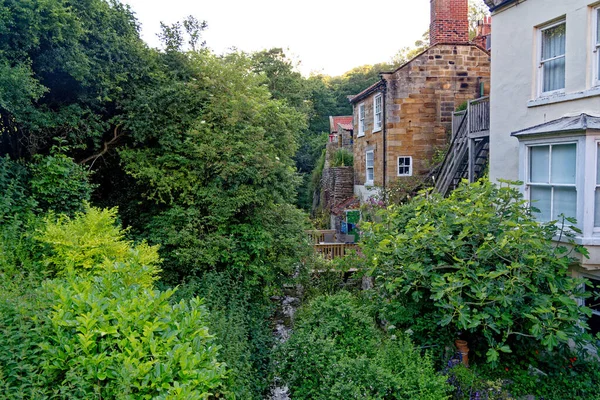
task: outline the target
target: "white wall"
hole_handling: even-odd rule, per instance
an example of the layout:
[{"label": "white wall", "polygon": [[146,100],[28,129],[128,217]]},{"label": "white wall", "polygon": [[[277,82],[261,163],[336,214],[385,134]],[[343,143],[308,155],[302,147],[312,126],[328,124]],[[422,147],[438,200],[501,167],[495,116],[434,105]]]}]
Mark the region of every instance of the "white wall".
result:
[{"label": "white wall", "polygon": [[[490,180],[495,181],[499,178],[515,180],[519,178],[519,155],[517,138],[510,137],[510,133],[560,118],[567,115],[577,115],[584,113],[600,116],[600,89],[592,90],[592,55],[591,34],[592,30],[591,5],[598,4],[590,0],[527,0],[493,15],[492,24],[491,126],[490,149]],[[537,99],[538,49],[537,27],[566,15],[566,71],[565,94],[561,97],[543,99],[537,103],[552,102],[552,104],[532,106],[531,101]]]}]

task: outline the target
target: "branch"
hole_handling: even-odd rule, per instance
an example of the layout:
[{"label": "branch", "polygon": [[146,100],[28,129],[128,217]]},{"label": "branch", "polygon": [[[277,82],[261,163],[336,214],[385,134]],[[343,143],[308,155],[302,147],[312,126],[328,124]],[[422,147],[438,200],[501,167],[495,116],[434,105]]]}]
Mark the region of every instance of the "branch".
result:
[{"label": "branch", "polygon": [[81,165],[93,160],[91,167],[96,160],[101,157],[108,152],[110,146],[116,142],[119,138],[123,136],[123,133],[118,133],[119,124],[114,129],[113,133],[113,137],[110,141],[105,141],[103,145],[103,149],[97,154],[90,156],[79,162],[80,166]]}]

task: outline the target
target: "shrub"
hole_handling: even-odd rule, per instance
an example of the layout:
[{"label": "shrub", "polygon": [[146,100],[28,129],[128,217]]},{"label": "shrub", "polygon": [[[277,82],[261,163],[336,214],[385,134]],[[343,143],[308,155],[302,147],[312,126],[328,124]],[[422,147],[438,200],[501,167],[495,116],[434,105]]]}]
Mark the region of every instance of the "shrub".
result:
[{"label": "shrub", "polygon": [[471,185],[463,184],[447,198],[428,193],[419,196],[406,205],[382,210],[379,214],[381,222],[363,224],[362,249],[370,263],[370,273],[376,276],[381,290],[391,303],[400,302],[400,307],[415,308],[420,315],[430,315],[431,329],[448,327],[457,335],[462,332],[481,345],[474,352],[483,351],[489,362],[497,363],[501,353],[511,353],[516,346],[526,351],[537,343],[551,350],[572,340],[583,346],[591,337],[584,333],[587,327],[585,319],[591,310],[578,304],[577,298],[585,296],[580,279],[574,279],[567,275],[568,266],[573,260],[565,247],[554,244],[551,239],[561,233],[556,221],[544,224],[538,223],[531,215],[526,203],[517,189],[508,185],[498,186],[482,181]]},{"label": "shrub", "polygon": [[347,292],[341,292],[335,295],[316,298],[299,313],[292,336],[278,350],[278,371],[283,381],[289,385],[293,398],[298,399],[402,399],[410,398],[429,399],[445,399],[448,388],[443,377],[435,373],[431,359],[427,355],[422,356],[407,337],[388,337],[379,330],[373,317],[374,311]]},{"label": "shrub", "polygon": [[77,214],[71,219],[63,217],[57,221],[51,218],[45,220],[48,226],[40,228],[39,238],[47,246],[43,249],[49,253],[48,260],[40,259],[61,273],[58,278],[39,284],[40,276],[20,272],[13,266],[10,280],[0,282],[0,387],[7,398],[61,398],[78,399],[101,398],[135,399],[154,398],[185,399],[227,395],[223,388],[226,367],[216,360],[218,348],[206,325],[207,311],[197,298],[171,304],[172,290],[161,292],[153,288],[158,273],[156,249],[124,240],[124,231],[115,225],[114,210],[106,211],[88,208],[87,212]]},{"label": "shrub", "polygon": [[61,274],[71,270],[79,271],[81,273],[105,266],[111,266],[116,262],[121,262],[135,258],[141,265],[154,266],[159,264],[158,246],[149,246],[144,242],[135,245],[125,238],[126,231],[115,224],[117,216],[117,209],[101,209],[85,205],[85,212],[77,212],[73,218],[65,215],[56,216],[51,214],[45,218],[44,225],[38,232],[36,239],[48,246],[47,253],[44,259],[44,263],[51,272]]},{"label": "shrub", "polygon": [[148,285],[148,276],[152,271],[134,261],[123,263],[116,263],[91,278],[73,275],[46,283],[45,288],[50,292],[54,306],[49,318],[50,326],[41,346],[44,352],[44,360],[41,365],[46,377],[46,385],[55,394],[67,398],[88,398],[95,395],[99,398],[144,399],[156,398],[185,399],[206,399],[220,391],[225,369],[216,359],[218,349],[206,325],[207,313],[199,300],[183,301],[172,305],[168,302],[174,291],[159,292]]},{"label": "shrub", "polygon": [[215,341],[220,347],[220,360],[226,363],[229,372],[225,382],[226,387],[239,399],[264,399],[268,388],[272,381],[270,376],[271,352],[274,342],[270,327],[272,312],[272,308],[265,297],[227,273],[208,272],[204,274],[201,279],[193,278],[181,286],[176,294],[177,298],[187,299],[197,296],[202,297],[209,311],[206,323],[215,335]]},{"label": "shrub", "polygon": [[346,149],[342,148],[336,150],[333,156],[332,165],[330,166],[334,167],[353,166],[353,153]]},{"label": "shrub", "polygon": [[32,197],[36,200],[40,208],[45,211],[50,210],[60,213],[72,214],[74,212],[82,210],[85,201],[89,201],[93,188],[89,181],[89,172],[68,157],[60,154],[46,156],[36,156],[33,163],[30,164],[31,174],[31,181],[30,181]]}]

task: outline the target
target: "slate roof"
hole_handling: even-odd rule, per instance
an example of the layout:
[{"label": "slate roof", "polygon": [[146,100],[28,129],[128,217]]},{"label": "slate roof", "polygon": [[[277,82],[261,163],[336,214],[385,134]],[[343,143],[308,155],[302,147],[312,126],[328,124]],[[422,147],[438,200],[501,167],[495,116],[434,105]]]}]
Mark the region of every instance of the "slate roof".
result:
[{"label": "slate roof", "polygon": [[511,133],[512,136],[521,137],[535,135],[540,135],[557,133],[580,132],[589,129],[596,129],[600,130],[600,117],[590,115],[583,113],[577,116],[569,116],[558,119]]}]

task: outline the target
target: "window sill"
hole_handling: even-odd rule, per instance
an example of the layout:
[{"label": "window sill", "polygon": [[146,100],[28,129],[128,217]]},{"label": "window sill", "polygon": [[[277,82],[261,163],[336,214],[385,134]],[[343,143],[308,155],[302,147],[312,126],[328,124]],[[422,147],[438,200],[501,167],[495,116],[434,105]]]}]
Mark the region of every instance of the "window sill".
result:
[{"label": "window sill", "polygon": [[374,186],[374,182],[372,181],[368,182],[365,182],[364,185],[366,187],[372,187]]},{"label": "window sill", "polygon": [[372,133],[376,133],[381,131],[383,129],[380,127],[376,128],[374,128]]},{"label": "window sill", "polygon": [[564,92],[547,95],[528,101],[527,106],[528,108],[563,102],[576,100],[591,97],[600,96],[600,87],[595,87],[582,91],[570,93],[564,93]]},{"label": "window sill", "polygon": [[357,138],[364,137],[365,135],[365,133],[359,134],[361,133],[357,134]]}]

